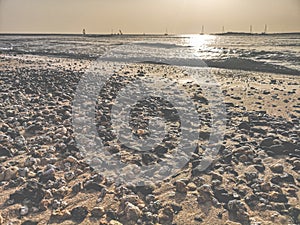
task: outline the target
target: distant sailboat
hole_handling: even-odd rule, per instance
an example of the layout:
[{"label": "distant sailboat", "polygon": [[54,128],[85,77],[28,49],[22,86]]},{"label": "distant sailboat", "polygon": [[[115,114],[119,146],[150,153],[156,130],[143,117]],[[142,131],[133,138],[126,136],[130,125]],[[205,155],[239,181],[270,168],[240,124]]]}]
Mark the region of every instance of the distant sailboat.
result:
[{"label": "distant sailboat", "polygon": [[222,31],[223,35],[225,32],[225,28],[226,27],[222,26]]},{"label": "distant sailboat", "polygon": [[166,31],[164,35],[167,36],[168,35],[168,31],[166,27]]},{"label": "distant sailboat", "polygon": [[86,30],[84,28],[82,31],[83,36],[87,35],[86,34]]},{"label": "distant sailboat", "polygon": [[199,34],[204,35],[204,26],[202,25],[201,33]]},{"label": "distant sailboat", "polygon": [[250,25],[250,33],[251,35],[253,30],[252,29],[252,25]]},{"label": "distant sailboat", "polygon": [[264,30],[265,31],[261,33],[263,34],[267,34],[267,24],[265,24]]}]

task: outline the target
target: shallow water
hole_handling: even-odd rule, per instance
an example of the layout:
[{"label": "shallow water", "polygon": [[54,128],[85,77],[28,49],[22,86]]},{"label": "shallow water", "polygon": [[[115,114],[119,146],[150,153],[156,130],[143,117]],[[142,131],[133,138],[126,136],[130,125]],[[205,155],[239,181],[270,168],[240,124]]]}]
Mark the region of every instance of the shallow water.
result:
[{"label": "shallow water", "polygon": [[[106,36],[96,35],[92,36],[68,35],[0,35],[0,51],[4,52],[63,57],[82,59],[96,59],[112,49],[122,46],[123,57],[134,57],[136,61],[149,61],[151,62],[182,65],[203,66],[203,61],[211,67],[248,70],[298,75],[300,75],[300,34],[289,35],[200,35],[171,35],[167,36],[151,35],[140,35]],[[173,61],[176,57],[177,62]],[[129,43],[135,43],[128,46]]]}]

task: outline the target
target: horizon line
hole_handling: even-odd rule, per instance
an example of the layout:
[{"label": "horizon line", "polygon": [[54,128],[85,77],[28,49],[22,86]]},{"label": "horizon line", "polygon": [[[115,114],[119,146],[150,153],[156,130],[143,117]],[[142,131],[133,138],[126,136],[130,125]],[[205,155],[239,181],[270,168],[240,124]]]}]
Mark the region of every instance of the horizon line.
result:
[{"label": "horizon line", "polygon": [[[0,32],[0,35],[75,35],[79,36],[100,35],[116,36],[137,35],[142,35],[140,36],[149,35],[165,35],[165,33],[123,33],[122,35],[117,33],[87,33],[84,35],[81,33],[69,33],[49,32]],[[280,32],[266,32],[268,33],[260,32],[251,32],[253,33],[242,31],[228,31],[226,32],[221,32],[201,33],[202,32],[196,33],[168,33],[168,35],[214,35],[235,34],[240,34],[259,35],[264,34],[268,35],[275,34],[300,34],[300,31]]]}]

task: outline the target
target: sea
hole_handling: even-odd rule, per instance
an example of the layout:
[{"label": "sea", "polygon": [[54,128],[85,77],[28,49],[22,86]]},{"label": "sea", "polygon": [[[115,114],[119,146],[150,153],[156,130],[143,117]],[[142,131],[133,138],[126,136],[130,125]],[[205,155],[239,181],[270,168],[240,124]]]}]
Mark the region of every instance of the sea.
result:
[{"label": "sea", "polygon": [[266,72],[293,75],[300,75],[300,33],[292,34],[278,34],[256,35],[235,34],[215,35],[202,35],[198,34],[188,35],[87,35],[39,34],[32,35],[12,34],[0,34],[0,53],[19,54],[80,59],[96,60],[102,57],[129,59],[132,61],[147,61],[158,63],[193,66],[205,66],[216,68]]}]

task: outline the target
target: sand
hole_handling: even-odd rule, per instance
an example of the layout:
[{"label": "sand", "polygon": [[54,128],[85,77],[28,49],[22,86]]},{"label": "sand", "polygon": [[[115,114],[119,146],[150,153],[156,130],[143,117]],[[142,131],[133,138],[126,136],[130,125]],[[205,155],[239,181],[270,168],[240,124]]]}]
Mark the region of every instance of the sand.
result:
[{"label": "sand", "polygon": [[[204,171],[199,171],[193,166],[204,152],[200,149],[178,175],[153,183],[142,190],[134,186],[122,185],[118,187],[107,178],[95,178],[96,173],[84,160],[78,151],[71,148],[70,140],[74,139],[72,123],[72,102],[78,82],[92,62],[87,60],[78,60],[63,58],[51,58],[40,56],[8,55],[0,54],[0,96],[1,110],[0,131],[1,141],[0,174],[0,224],[163,224],[299,224],[300,174],[300,145],[299,125],[300,105],[300,77],[276,74],[219,69],[203,69],[203,74],[211,76],[218,82],[226,109],[227,122],[221,150],[214,160],[212,165]],[[198,97],[205,97],[205,92],[198,92],[199,88],[188,79],[188,74],[182,69],[163,65],[135,64],[116,71],[116,76],[125,78],[123,85],[138,77],[142,79],[161,76],[172,80],[192,96],[197,93]],[[30,195],[19,201],[13,194],[25,187],[32,181],[42,185],[32,191],[33,195],[41,192],[41,199],[35,199]],[[209,105],[198,101],[199,110],[204,116],[208,115]],[[128,159],[132,154],[121,148],[120,152]],[[201,131],[210,132],[207,120]],[[27,143],[17,144],[18,137],[23,137]],[[28,208],[28,213],[20,212],[22,206]],[[207,138],[198,141],[200,146],[207,142]],[[99,100],[103,102],[108,93],[104,93]],[[73,174],[75,178],[67,179],[65,174]],[[81,189],[76,191],[75,185],[80,183]],[[25,168],[29,170],[24,174],[19,170]],[[6,171],[14,167],[18,172]],[[29,127],[37,123],[42,127]],[[34,163],[30,163],[28,158],[34,158]],[[94,182],[92,186],[88,186],[89,181]],[[55,167],[52,172],[50,164]]]}]

